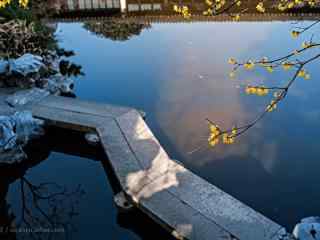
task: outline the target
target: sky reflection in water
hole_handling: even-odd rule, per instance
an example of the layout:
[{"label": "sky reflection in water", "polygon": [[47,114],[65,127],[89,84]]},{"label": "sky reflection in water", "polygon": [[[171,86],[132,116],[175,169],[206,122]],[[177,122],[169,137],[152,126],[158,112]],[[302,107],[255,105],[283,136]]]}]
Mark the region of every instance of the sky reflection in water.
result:
[{"label": "sky reflection in water", "polygon": [[[76,93],[79,98],[135,107],[147,112],[147,121],[171,156],[178,159],[191,169],[229,193],[282,224],[291,227],[302,217],[320,214],[318,185],[320,164],[318,160],[320,130],[317,126],[320,115],[319,91],[317,79],[319,71],[314,64],[307,67],[313,77],[310,81],[298,80],[290,91],[286,100],[279,105],[277,111],[268,115],[265,119],[231,146],[219,146],[212,150],[207,148],[206,140],[208,132],[205,118],[209,117],[223,127],[244,123],[251,120],[263,110],[270,98],[244,95],[242,87],[251,83],[277,84],[286,82],[292,74],[278,71],[271,74],[264,71],[243,72],[231,81],[228,74],[231,69],[226,60],[231,56],[240,59],[281,56],[299,47],[304,39],[292,40],[289,33],[292,26],[290,22],[254,23],[233,23],[153,24],[151,29],[143,31],[141,35],[125,42],[116,42],[96,36],[86,30],[79,23],[61,24],[58,36],[62,47],[73,50],[77,53],[73,60],[82,66],[86,76],[79,78],[76,83]],[[187,153],[203,144],[203,149],[193,154]]]}]

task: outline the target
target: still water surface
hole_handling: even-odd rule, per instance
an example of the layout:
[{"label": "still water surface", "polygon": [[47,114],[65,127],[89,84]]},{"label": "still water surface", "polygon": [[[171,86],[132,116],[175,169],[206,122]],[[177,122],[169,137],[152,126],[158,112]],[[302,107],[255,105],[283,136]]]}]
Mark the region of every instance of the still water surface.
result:
[{"label": "still water surface", "polygon": [[[295,223],[305,216],[320,215],[319,199],[320,165],[319,157],[320,149],[319,134],[320,103],[318,97],[320,93],[319,83],[317,77],[320,73],[317,62],[307,66],[312,77],[309,81],[297,80],[285,100],[278,107],[277,111],[270,114],[251,130],[239,138],[234,145],[220,145],[213,149],[208,148],[206,142],[208,131],[205,119],[209,118],[225,128],[245,123],[253,119],[264,108],[271,98],[245,95],[242,87],[248,84],[280,85],[288,80],[293,72],[276,71],[271,74],[263,70],[242,72],[233,79],[229,77],[230,67],[226,61],[230,56],[243,60],[267,56],[271,58],[284,55],[299,47],[304,39],[292,40],[289,33],[293,24],[289,22],[257,22],[225,23],[212,22],[210,23],[198,23],[152,24],[151,28],[127,41],[114,41],[97,35],[85,29],[82,23],[59,23],[57,37],[61,46],[76,53],[72,60],[83,67],[84,76],[76,79],[75,92],[78,98],[138,108],[147,113],[147,122],[171,157],[183,162],[190,169],[245,203],[291,230]],[[33,174],[39,178],[45,172],[54,179],[58,171],[60,180],[71,185],[75,182],[83,183],[89,191],[83,201],[90,206],[81,208],[79,217],[81,237],[75,239],[89,239],[85,235],[100,227],[113,239],[138,239],[142,237],[120,227],[116,222],[116,212],[113,206],[110,187],[99,164],[76,157],[54,153],[44,164],[35,169]],[[68,175],[70,171],[80,173],[71,179]],[[189,152],[200,146],[201,150],[189,154]]]},{"label": "still water surface", "polygon": [[[37,187],[44,184],[48,184],[38,192],[42,198],[49,196],[50,203],[45,199],[38,201],[38,206],[33,202],[35,198],[27,184],[24,185],[24,194],[22,195],[21,179],[10,185],[6,200],[10,207],[9,215],[13,213],[15,226],[11,231],[43,231],[38,235],[22,232],[13,235],[19,239],[39,239],[43,240],[50,239],[60,240],[67,239],[124,239],[132,240],[145,239],[161,239],[174,240],[171,236],[146,216],[138,211],[122,212],[117,209],[113,201],[114,194],[120,191],[107,160],[102,148],[87,145],[82,134],[55,128],[47,130],[46,136],[27,145],[26,151],[29,157],[28,165],[29,169],[25,172],[26,168],[23,163],[7,170],[1,169],[1,177],[7,180],[6,175],[26,178],[28,182]],[[23,213],[30,226],[24,223],[20,228],[19,224],[23,218]],[[65,229],[61,232],[54,232],[49,235],[45,233],[46,229],[52,231]],[[55,228],[49,225],[50,221],[58,223]],[[1,215],[0,219],[2,223],[8,219]],[[0,189],[2,194],[4,181],[0,185]],[[55,199],[53,196],[64,192]],[[27,207],[23,209],[23,201]],[[40,214],[39,208],[44,214]],[[40,225],[38,220],[43,221]],[[13,237],[5,239],[16,239]]]},{"label": "still water surface", "polygon": [[[86,76],[76,81],[76,93],[79,98],[135,107],[147,112],[147,122],[173,158],[179,159],[191,169],[219,187],[275,220],[289,227],[305,216],[320,214],[318,183],[320,179],[318,172],[320,166],[318,137],[320,130],[317,126],[320,115],[319,88],[317,63],[307,66],[313,78],[308,81],[300,80],[296,82],[285,101],[280,104],[277,111],[269,115],[253,129],[243,136],[232,146],[219,146],[214,149],[208,149],[202,139],[207,137],[207,117],[225,127],[246,122],[254,118],[271,98],[245,95],[242,89],[245,84],[260,83],[271,85],[285,83],[293,72],[276,71],[271,74],[265,71],[253,71],[241,73],[232,81],[229,76],[230,67],[226,61],[231,56],[237,59],[260,58],[266,55],[270,58],[284,55],[299,47],[303,39],[293,40],[289,34],[293,26],[291,22],[221,23],[210,23],[152,24],[152,28],[144,31],[138,36],[124,42],[118,42],[97,36],[83,28],[81,23],[61,24],[58,36],[63,47],[74,50],[76,54],[73,60],[82,66]],[[204,145],[203,149],[193,154],[187,154],[199,145]]]}]

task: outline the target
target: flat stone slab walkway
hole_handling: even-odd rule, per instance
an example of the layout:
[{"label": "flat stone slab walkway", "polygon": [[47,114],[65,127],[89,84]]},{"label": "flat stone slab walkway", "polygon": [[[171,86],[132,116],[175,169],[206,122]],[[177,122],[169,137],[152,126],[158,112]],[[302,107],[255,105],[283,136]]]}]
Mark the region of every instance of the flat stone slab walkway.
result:
[{"label": "flat stone slab walkway", "polygon": [[173,234],[177,239],[226,240],[232,239],[247,240],[276,240],[284,230],[281,226],[231,196],[195,174],[170,158],[150,130],[138,111],[134,109],[84,101],[69,98],[49,96],[34,104],[26,104],[24,108],[32,111],[34,117],[45,120],[49,124],[81,131],[96,131],[100,138],[103,147],[115,174],[125,194],[132,203]]}]

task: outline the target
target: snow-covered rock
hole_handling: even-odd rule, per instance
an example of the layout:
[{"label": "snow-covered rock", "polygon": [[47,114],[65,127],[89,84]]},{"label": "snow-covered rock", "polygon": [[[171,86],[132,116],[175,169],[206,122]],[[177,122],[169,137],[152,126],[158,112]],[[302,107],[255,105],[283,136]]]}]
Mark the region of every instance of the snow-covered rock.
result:
[{"label": "snow-covered rock", "polygon": [[296,240],[291,234],[287,232],[285,228],[283,228],[277,233],[277,237],[276,235],[275,238],[272,239],[279,240]]},{"label": "snow-covered rock", "polygon": [[69,93],[73,92],[74,81],[70,78],[67,77],[60,74],[56,74],[56,75],[49,77],[51,78],[46,79],[46,83],[43,87],[49,91],[53,94],[65,93]]},{"label": "snow-covered rock", "polygon": [[296,239],[301,240],[320,240],[320,217],[309,217],[301,220],[301,222],[296,225],[293,231],[293,234]]},{"label": "snow-covered rock", "polygon": [[85,138],[88,143],[89,144],[95,146],[99,144],[100,140],[99,136],[95,133],[93,132],[89,132],[91,133],[86,133],[85,136]]},{"label": "snow-covered rock", "polygon": [[0,116],[0,164],[10,164],[21,161],[25,156],[25,155],[21,147],[28,143],[29,140],[44,134],[43,133],[43,121],[36,119],[32,118],[32,113],[28,111],[23,111],[21,112],[17,112],[10,116]]},{"label": "snow-covered rock", "polygon": [[11,59],[8,61],[9,65],[9,74],[14,73],[18,73],[24,76],[26,76],[31,73],[35,73],[39,72],[40,68],[44,66],[42,57],[30,54],[24,54],[24,55],[16,59]]},{"label": "snow-covered rock", "polygon": [[12,107],[16,107],[24,105],[28,103],[36,102],[41,100],[50,94],[50,92],[39,88],[33,88],[31,89],[27,89],[18,91],[15,93],[6,98],[6,102]]}]

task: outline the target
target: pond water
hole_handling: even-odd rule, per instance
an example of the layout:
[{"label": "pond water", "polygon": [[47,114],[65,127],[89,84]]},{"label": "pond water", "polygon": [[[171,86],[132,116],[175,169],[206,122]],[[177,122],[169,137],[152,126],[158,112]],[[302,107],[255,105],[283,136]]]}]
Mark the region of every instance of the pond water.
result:
[{"label": "pond water", "polygon": [[[83,134],[53,128],[48,130],[46,136],[29,144],[26,149],[29,159],[26,164],[22,163],[14,167],[6,169],[1,168],[0,197],[7,192],[6,201],[11,206],[8,212],[1,209],[0,221],[2,226],[9,222],[13,213],[15,227],[8,229],[4,228],[1,233],[12,231],[5,239],[89,239],[93,237],[134,240],[141,239],[173,239],[170,235],[153,222],[146,216],[140,212],[134,211],[127,213],[118,211],[113,202],[114,193],[120,192],[118,186],[108,164],[108,160],[101,147],[93,147],[86,144]],[[33,195],[31,190],[43,185]],[[49,222],[56,222],[55,229]],[[45,233],[46,229],[50,229],[50,234]],[[33,233],[23,232],[33,229]],[[149,231],[145,231],[145,226],[148,226]],[[62,139],[60,138],[63,134],[67,135]],[[22,222],[24,214],[26,222]],[[32,200],[38,200],[36,205]],[[37,198],[37,196],[44,197],[44,199]],[[20,183],[24,182],[23,189]],[[13,231],[21,231],[16,233]]]},{"label": "pond water", "polygon": [[[266,56],[272,58],[284,55],[300,47],[303,39],[293,40],[289,33],[293,26],[291,22],[277,22],[199,23],[152,24],[151,28],[127,41],[114,41],[95,34],[85,29],[82,23],[59,23],[58,38],[62,47],[73,50],[77,53],[73,60],[82,66],[86,76],[77,79],[75,91],[78,98],[134,107],[147,112],[147,122],[171,157],[183,162],[187,167],[240,200],[290,229],[303,217],[320,214],[320,207],[318,203],[320,198],[318,170],[320,166],[318,137],[320,130],[317,126],[320,115],[318,97],[320,93],[316,76],[320,73],[315,62],[307,67],[313,78],[307,81],[300,79],[292,86],[286,99],[279,105],[277,110],[271,113],[252,129],[242,136],[232,145],[221,145],[209,150],[206,141],[208,129],[205,119],[209,118],[224,128],[248,122],[264,109],[272,97],[247,96],[243,89],[246,84],[282,85],[289,80],[293,72],[276,71],[271,74],[264,70],[241,72],[233,80],[228,76],[231,69],[226,60],[230,57],[244,60]],[[202,146],[200,150],[190,154],[190,151]],[[311,35],[305,35],[306,40]]]},{"label": "pond water", "polygon": [[[264,70],[240,71],[233,80],[229,75],[231,67],[227,62],[230,56],[240,60],[257,59],[267,56],[271,59],[285,55],[300,47],[303,41],[308,39],[317,28],[295,40],[289,34],[295,25],[290,21],[213,22],[153,23],[149,25],[133,25],[128,36],[121,30],[114,36],[108,27],[115,22],[92,21],[88,22],[58,23],[56,35],[60,46],[75,53],[71,60],[81,66],[85,75],[75,78],[75,93],[78,98],[112,104],[135,107],[147,113],[147,123],[172,158],[180,161],[188,168],[243,202],[284,226],[290,231],[301,218],[320,214],[319,198],[320,163],[319,158],[320,148],[318,123],[320,119],[319,84],[316,76],[320,74],[317,61],[306,66],[312,77],[307,81],[299,78],[292,86],[285,100],[280,103],[277,109],[236,140],[232,145],[219,145],[214,148],[208,148],[208,126],[206,117],[225,128],[248,123],[258,115],[272,99],[272,95],[263,97],[244,94],[245,85],[263,84],[270,86],[286,85],[293,73],[275,70],[272,74]],[[34,184],[52,182],[67,187],[75,196],[76,202],[72,197],[65,199],[65,204],[73,204],[75,213],[70,214],[76,231],[72,231],[72,239],[87,239],[93,236],[107,236],[111,239],[171,239],[166,233],[141,213],[120,214],[113,204],[113,194],[117,191],[107,164],[102,165],[100,161],[106,163],[107,159],[98,148],[91,148],[85,144],[83,137],[71,132],[64,132],[54,129],[46,137],[29,149],[34,165],[23,168],[22,173],[31,167],[24,176]],[[21,185],[18,181],[10,185],[7,200],[17,218],[21,217]],[[311,50],[307,57],[316,53]],[[300,22],[304,26],[310,23]],[[60,135],[66,136],[62,141]]]}]

